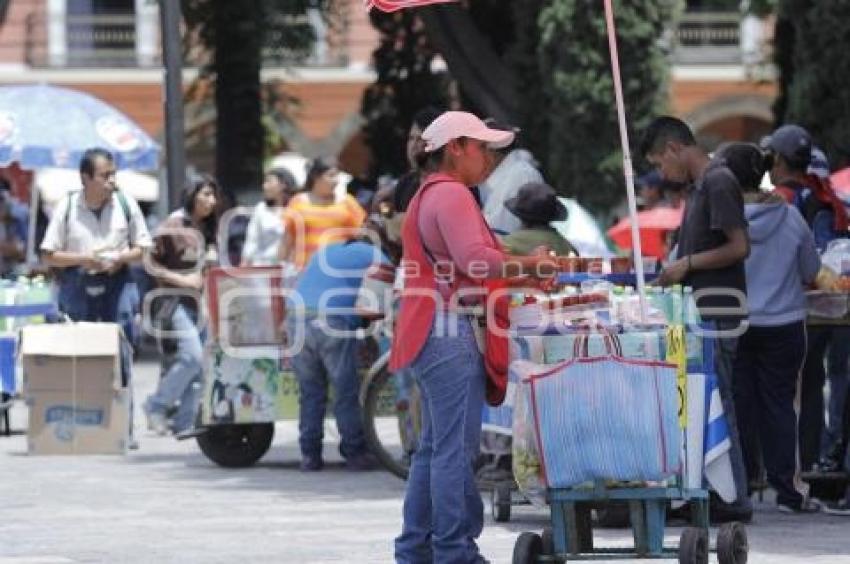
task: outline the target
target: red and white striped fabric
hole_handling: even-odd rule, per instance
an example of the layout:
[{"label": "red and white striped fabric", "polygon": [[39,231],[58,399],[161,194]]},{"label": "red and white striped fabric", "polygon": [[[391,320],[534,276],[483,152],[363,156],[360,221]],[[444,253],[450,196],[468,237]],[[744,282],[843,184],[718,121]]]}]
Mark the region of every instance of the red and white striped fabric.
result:
[{"label": "red and white striped fabric", "polygon": [[376,8],[384,12],[394,12],[402,9],[419,7],[434,4],[456,2],[459,0],[366,0],[366,5],[367,9]]}]

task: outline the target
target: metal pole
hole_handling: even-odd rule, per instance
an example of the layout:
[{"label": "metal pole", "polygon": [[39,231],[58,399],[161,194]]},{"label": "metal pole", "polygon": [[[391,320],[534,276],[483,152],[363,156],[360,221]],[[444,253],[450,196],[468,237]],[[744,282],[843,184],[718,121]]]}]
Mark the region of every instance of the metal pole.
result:
[{"label": "metal pole", "polygon": [[615,95],[623,156],[623,161],[631,226],[633,254],[641,312],[641,320],[646,322],[646,300],[641,243],[637,221],[637,210],[634,183],[634,175],[630,152],[622,89],[613,10],[611,0],[604,0],[604,5]]},{"label": "metal pole", "polygon": [[181,16],[179,0],[160,0],[163,55],[165,72],[165,134],[167,181],[165,185],[166,197],[160,197],[160,208],[166,204],[170,207],[164,212],[175,209],[179,206],[181,193],[185,182],[186,163],[184,141],[183,87],[182,74],[182,44],[180,34],[180,20]]}]

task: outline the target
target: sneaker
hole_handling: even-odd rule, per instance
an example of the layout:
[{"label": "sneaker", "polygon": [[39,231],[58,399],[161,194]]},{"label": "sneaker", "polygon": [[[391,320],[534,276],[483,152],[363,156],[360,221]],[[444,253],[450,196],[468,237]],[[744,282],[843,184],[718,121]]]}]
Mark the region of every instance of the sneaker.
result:
[{"label": "sneaker", "polygon": [[139,448],[139,444],[137,440],[131,437],[128,441],[127,446],[128,450],[138,450]]},{"label": "sneaker", "polygon": [[147,422],[147,426],[148,430],[152,431],[159,436],[164,436],[168,434],[169,428],[169,423],[165,414],[157,411],[145,411]]},{"label": "sneaker", "polygon": [[346,469],[354,471],[369,471],[377,469],[379,466],[377,459],[369,452],[365,452],[350,456],[345,459]]},{"label": "sneaker", "polygon": [[836,502],[826,503],[823,508],[823,512],[830,515],[843,516],[850,517],[850,503],[846,497]]},{"label": "sneaker", "polygon": [[798,506],[787,504],[779,503],[777,507],[781,513],[792,514],[810,514],[819,513],[822,509],[821,503],[814,499],[806,499]]},{"label": "sneaker", "polygon": [[313,472],[322,471],[324,464],[322,458],[319,456],[303,456],[299,467],[302,472]]}]

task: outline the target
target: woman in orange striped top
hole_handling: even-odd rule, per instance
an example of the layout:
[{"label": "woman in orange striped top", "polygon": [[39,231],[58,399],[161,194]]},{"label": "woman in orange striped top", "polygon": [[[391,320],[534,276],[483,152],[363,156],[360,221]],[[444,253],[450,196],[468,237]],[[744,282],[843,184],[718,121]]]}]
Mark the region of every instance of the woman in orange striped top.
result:
[{"label": "woman in orange striped top", "polygon": [[354,198],[347,194],[339,199],[335,193],[338,171],[336,167],[321,159],[316,159],[310,164],[303,192],[293,197],[284,211],[283,218],[285,229],[278,255],[282,261],[293,263],[300,271],[318,249],[330,243],[342,241],[349,239],[353,230],[361,226],[366,217],[366,212]]}]

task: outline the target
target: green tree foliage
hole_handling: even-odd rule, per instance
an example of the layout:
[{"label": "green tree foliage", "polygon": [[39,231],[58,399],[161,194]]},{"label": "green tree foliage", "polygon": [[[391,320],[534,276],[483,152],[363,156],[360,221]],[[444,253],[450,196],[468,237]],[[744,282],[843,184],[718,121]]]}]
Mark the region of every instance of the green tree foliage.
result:
[{"label": "green tree foliage", "polygon": [[[529,129],[535,143],[536,155],[542,161],[549,180],[561,193],[578,199],[585,205],[599,212],[605,212],[622,199],[625,192],[616,110],[604,15],[601,2],[586,0],[549,0],[543,7],[537,19],[540,35],[537,51],[541,91],[533,108],[538,117]],[[662,40],[677,16],[680,6],[676,0],[646,0],[614,3],[621,72],[630,140],[635,146],[639,133],[664,107],[667,91],[667,65]]]},{"label": "green tree foliage", "polygon": [[378,79],[364,93],[361,111],[367,122],[364,128],[366,142],[372,152],[371,173],[374,178],[382,174],[399,175],[407,170],[406,146],[407,134],[413,117],[418,110],[428,105],[445,106],[447,99],[447,78],[445,72],[433,72],[432,67],[436,54],[426,34],[416,10],[404,10],[390,14],[372,10],[370,14],[371,24],[379,32],[380,42],[373,54],[373,62]]},{"label": "green tree foliage", "polygon": [[225,190],[230,194],[257,190],[261,184],[265,134],[262,119],[260,68],[266,56],[279,65],[305,59],[316,37],[305,15],[309,6],[327,10],[327,0],[245,0],[238,2],[230,0],[182,0],[184,17],[189,31],[187,36],[190,43],[197,38],[207,51],[208,63],[202,70],[202,77],[215,80],[216,130],[216,176]]},{"label": "green tree foliage", "polygon": [[850,0],[834,0],[826,2],[815,0],[781,0],[778,7],[777,45],[784,47],[777,50],[776,60],[780,73],[780,99],[775,107],[778,123],[798,123],[809,130],[818,144],[827,152],[833,167],[850,166],[850,130],[847,125],[850,114],[850,58],[846,55],[850,42]]}]

